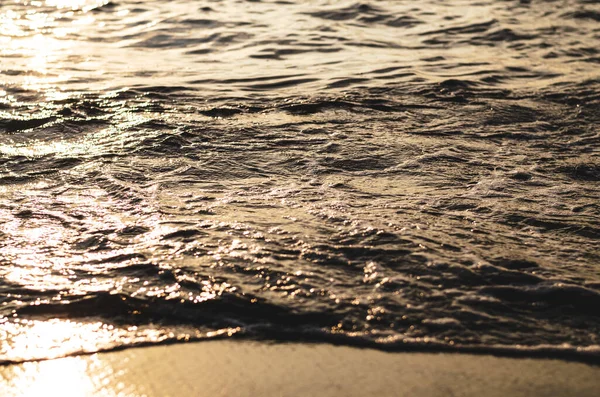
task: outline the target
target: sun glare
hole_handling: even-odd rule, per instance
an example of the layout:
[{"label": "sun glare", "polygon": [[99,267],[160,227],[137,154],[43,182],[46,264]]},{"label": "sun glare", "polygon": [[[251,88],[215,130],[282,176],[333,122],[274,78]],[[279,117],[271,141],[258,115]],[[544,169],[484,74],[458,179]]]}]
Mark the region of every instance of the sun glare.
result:
[{"label": "sun glare", "polygon": [[47,395],[52,390],[60,390],[61,397],[81,397],[92,396],[95,389],[94,384],[94,380],[87,374],[88,366],[86,361],[77,357],[58,360],[45,361],[37,363],[26,363],[17,372],[11,382],[14,386],[14,390],[19,390],[19,396],[30,397]]},{"label": "sun glare", "polygon": [[93,8],[107,3],[109,1],[103,0],[46,0],[45,3],[48,6],[56,7],[60,9],[82,10],[86,11]]},{"label": "sun glare", "polygon": [[93,14],[86,12],[106,3],[106,1],[90,0],[49,0],[45,1],[32,1],[25,11],[17,12],[9,8],[0,13],[0,56],[12,57],[15,61],[10,65],[0,65],[0,71],[10,71],[3,75],[3,83],[20,85],[28,89],[44,93],[52,97],[63,90],[65,84],[73,79],[73,71],[64,64],[77,58],[78,69],[87,64],[87,56],[83,54],[85,49],[78,40],[81,29],[94,24],[96,20]]},{"label": "sun glare", "polygon": [[59,357],[76,352],[95,351],[99,344],[109,342],[114,335],[114,331],[112,327],[101,322],[87,323],[57,319],[44,321],[21,319],[4,322],[3,328],[6,333],[5,337],[8,341],[3,346],[0,352],[3,356],[12,357],[20,357],[24,359],[30,359],[40,357],[46,357],[50,358]]},{"label": "sun glare", "polygon": [[58,395],[65,397],[140,397],[144,395],[129,389],[124,382],[116,381],[115,371],[109,363],[103,361],[96,356],[90,357],[74,357],[38,362],[25,363],[19,366],[15,366],[9,383],[11,387],[7,389],[8,394],[3,394],[3,397],[36,397],[52,395]]}]

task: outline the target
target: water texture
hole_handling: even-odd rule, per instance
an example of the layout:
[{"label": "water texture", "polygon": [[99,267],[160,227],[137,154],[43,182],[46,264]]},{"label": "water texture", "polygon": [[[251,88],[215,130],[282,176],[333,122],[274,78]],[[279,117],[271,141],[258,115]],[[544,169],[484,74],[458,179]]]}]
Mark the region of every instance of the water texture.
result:
[{"label": "water texture", "polygon": [[590,0],[522,1],[250,1],[18,0],[0,4],[0,361],[6,363],[144,344],[229,337],[269,340],[325,341],[395,350],[456,350],[600,360],[600,3]]}]

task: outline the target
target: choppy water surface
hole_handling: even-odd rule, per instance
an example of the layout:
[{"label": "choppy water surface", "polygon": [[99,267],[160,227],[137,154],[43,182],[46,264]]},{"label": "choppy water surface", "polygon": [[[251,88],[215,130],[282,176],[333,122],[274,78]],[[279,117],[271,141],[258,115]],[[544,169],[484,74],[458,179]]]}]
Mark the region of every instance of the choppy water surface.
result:
[{"label": "choppy water surface", "polygon": [[536,1],[259,1],[50,0],[44,1],[3,1],[0,10],[0,361],[13,362],[142,343],[235,336],[261,339],[330,341],[392,349],[444,349],[519,352],[599,359],[600,348],[600,4],[592,0]]}]

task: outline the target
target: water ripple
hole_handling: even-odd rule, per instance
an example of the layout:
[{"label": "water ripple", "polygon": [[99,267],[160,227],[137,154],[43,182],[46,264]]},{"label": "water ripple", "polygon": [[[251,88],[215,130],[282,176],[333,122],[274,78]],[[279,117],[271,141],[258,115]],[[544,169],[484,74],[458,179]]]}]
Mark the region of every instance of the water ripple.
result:
[{"label": "water ripple", "polygon": [[598,5],[588,0],[416,3],[410,1],[340,2],[215,1],[208,6],[189,1],[115,1],[84,0],[2,4],[0,15],[0,249],[0,362],[13,362],[134,345],[231,336],[259,339],[328,341],[397,350],[416,349],[480,351],[598,361],[600,326],[599,216],[600,174],[600,77],[597,69]]}]

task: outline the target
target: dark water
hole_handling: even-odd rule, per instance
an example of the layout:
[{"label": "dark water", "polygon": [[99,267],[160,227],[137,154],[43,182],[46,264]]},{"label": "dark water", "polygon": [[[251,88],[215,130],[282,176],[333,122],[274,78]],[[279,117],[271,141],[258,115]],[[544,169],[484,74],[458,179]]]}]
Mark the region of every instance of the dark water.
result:
[{"label": "dark water", "polygon": [[2,1],[0,8],[0,361],[11,362],[138,344],[232,336],[266,340],[327,341],[396,350],[419,349],[495,352],[600,360],[600,4],[595,1],[370,1],[146,1],[49,0],[45,1]]}]

